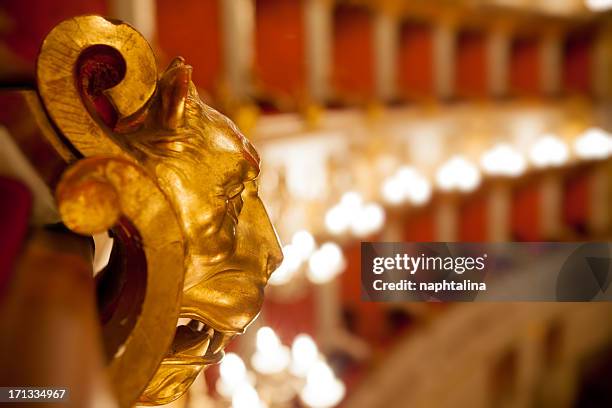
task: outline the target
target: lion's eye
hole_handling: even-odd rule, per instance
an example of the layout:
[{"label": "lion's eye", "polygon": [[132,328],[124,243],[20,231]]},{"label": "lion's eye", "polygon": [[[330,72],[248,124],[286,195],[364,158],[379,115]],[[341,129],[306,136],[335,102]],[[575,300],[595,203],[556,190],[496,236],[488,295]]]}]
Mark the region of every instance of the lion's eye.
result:
[{"label": "lion's eye", "polygon": [[240,194],[239,194],[234,197],[229,199],[228,198],[227,205],[228,211],[233,218],[236,223],[238,222],[238,218],[241,212],[243,205],[243,200]]},{"label": "lion's eye", "polygon": [[238,184],[240,185],[233,186],[228,189],[226,194],[227,196],[227,208],[229,213],[234,219],[237,224],[238,218],[242,209],[243,205],[243,200],[241,194],[244,189],[244,184]]},{"label": "lion's eye", "polygon": [[230,199],[232,199],[241,194],[244,189],[244,184],[240,184],[235,186],[230,187],[227,191],[227,197]]}]

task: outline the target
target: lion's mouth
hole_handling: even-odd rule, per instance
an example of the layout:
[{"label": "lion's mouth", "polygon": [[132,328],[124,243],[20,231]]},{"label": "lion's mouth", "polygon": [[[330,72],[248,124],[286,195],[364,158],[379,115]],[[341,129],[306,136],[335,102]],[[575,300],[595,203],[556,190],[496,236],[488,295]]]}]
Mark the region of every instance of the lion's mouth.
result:
[{"label": "lion's mouth", "polygon": [[178,323],[175,335],[169,355],[163,360],[162,364],[175,365],[208,365],[218,363],[224,356],[224,348],[234,336],[234,334],[221,332],[196,319],[181,318]]}]

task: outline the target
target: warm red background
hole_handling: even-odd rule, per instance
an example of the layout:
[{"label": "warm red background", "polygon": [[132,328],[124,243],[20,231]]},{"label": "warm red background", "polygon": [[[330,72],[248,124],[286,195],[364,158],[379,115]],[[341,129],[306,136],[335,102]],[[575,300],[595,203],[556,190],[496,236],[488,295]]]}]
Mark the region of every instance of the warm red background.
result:
[{"label": "warm red background", "polygon": [[212,93],[216,91],[222,75],[222,41],[220,0],[183,0],[179,2],[171,0],[156,0],[158,41],[162,54],[158,56],[161,64],[165,65],[174,57],[178,55],[183,56],[188,64],[193,65],[193,81],[200,88]]},{"label": "warm red background", "polygon": [[372,15],[367,9],[359,7],[341,5],[334,10],[333,26],[333,70],[332,79],[335,90],[342,97],[363,100],[373,97],[374,93],[374,60]]},{"label": "warm red background", "polygon": [[304,5],[302,0],[256,0],[255,66],[256,78],[259,83],[267,92],[281,96],[299,98],[304,94],[306,85],[304,15]]},{"label": "warm red background", "polygon": [[522,96],[537,96],[540,92],[540,42],[538,37],[532,36],[515,38],[511,45],[509,75],[509,85],[510,91],[513,95]]},{"label": "warm red background", "polygon": [[488,81],[487,58],[486,37],[484,32],[476,30],[467,30],[459,33],[457,40],[456,59],[455,89],[459,97],[486,97],[488,90]]},{"label": "warm red background", "polygon": [[399,86],[404,96],[411,97],[432,97],[434,93],[433,74],[434,65],[432,32],[431,26],[424,23],[412,22],[405,22],[401,25],[398,55],[398,76]]}]

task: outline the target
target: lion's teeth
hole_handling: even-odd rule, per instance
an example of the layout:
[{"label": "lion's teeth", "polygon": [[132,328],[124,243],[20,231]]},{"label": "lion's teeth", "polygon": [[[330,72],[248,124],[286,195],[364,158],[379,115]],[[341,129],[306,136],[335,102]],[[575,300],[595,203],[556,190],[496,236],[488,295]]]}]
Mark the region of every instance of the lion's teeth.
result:
[{"label": "lion's teeth", "polygon": [[212,353],[215,354],[222,350],[233,337],[233,334],[227,334],[220,332],[214,332],[214,335],[210,344],[208,351],[208,353]]},{"label": "lion's teeth", "polygon": [[197,320],[193,320],[193,318],[188,324],[187,326],[193,330],[196,331],[198,331],[199,326],[199,322]]}]

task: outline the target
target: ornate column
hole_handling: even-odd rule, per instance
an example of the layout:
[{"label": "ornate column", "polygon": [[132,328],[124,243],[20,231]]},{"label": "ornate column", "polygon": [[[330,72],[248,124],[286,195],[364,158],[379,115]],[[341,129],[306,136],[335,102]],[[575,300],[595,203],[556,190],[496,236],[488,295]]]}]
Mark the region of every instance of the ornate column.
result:
[{"label": "ornate column", "polygon": [[331,58],[331,2],[328,0],[304,0],[305,13],[306,47],[307,82],[310,95],[314,102],[319,103],[323,103],[328,96],[329,90],[329,82]]},{"label": "ornate column", "polygon": [[397,19],[390,10],[381,9],[376,12],[374,23],[374,37],[375,59],[375,73],[376,95],[382,101],[392,100],[395,96],[396,82],[396,63],[398,44],[398,28]]},{"label": "ornate column", "polygon": [[511,241],[510,223],[511,213],[511,190],[509,181],[500,179],[495,181],[493,185],[488,199],[487,208],[487,233],[489,242],[506,242]]},{"label": "ornate column", "polygon": [[254,14],[254,0],[233,0],[231,1],[221,1],[222,26],[223,38],[223,51],[224,69],[226,76],[228,90],[233,97],[239,100],[246,98],[249,94],[251,89],[251,78],[250,73],[253,62]]},{"label": "ornate column", "polygon": [[495,26],[488,36],[487,53],[488,73],[489,87],[489,91],[492,96],[499,97],[508,94],[508,70],[510,46],[510,35],[509,28],[505,26]]},{"label": "ornate column", "polygon": [[342,329],[341,315],[342,311],[340,295],[340,283],[336,277],[329,282],[316,286],[314,290],[316,301],[316,310],[317,334],[322,343],[326,345],[335,343],[331,337]]},{"label": "ornate column", "polygon": [[561,32],[557,29],[551,29],[542,37],[540,48],[540,54],[541,62],[540,67],[541,89],[543,94],[549,96],[558,95],[561,90],[562,45],[562,37]]},{"label": "ornate column", "polygon": [[453,242],[457,240],[458,234],[458,221],[459,213],[458,215],[457,197],[453,194],[440,197],[440,201],[437,205],[435,211],[435,240],[443,242]]},{"label": "ornate column", "polygon": [[455,48],[455,37],[456,31],[453,22],[448,19],[441,19],[434,28],[433,36],[434,70],[434,88],[437,97],[441,99],[447,99],[453,96],[454,92],[454,88],[453,84],[454,80]]},{"label": "ornate column", "polygon": [[595,43],[593,49],[593,54],[594,63],[591,65],[593,70],[592,75],[593,90],[596,96],[604,100],[608,100],[612,99],[612,21],[608,17],[606,24],[602,24],[599,32],[595,39]]},{"label": "ornate column", "polygon": [[112,0],[110,7],[113,17],[127,22],[135,28],[151,43],[155,43],[156,31],[156,0]]}]

